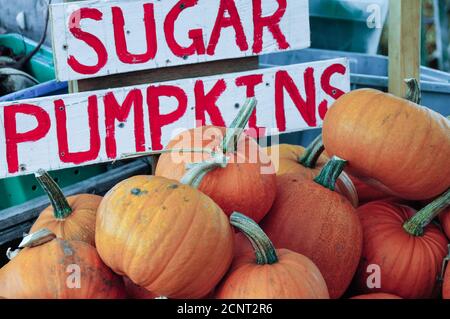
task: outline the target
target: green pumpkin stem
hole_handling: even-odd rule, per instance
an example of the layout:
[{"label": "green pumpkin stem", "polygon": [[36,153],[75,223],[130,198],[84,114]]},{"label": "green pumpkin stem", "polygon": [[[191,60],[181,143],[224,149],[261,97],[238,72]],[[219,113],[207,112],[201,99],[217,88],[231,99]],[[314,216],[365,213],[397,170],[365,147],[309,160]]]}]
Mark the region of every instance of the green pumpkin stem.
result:
[{"label": "green pumpkin stem", "polygon": [[250,218],[238,212],[234,212],[230,217],[230,223],[240,231],[248,238],[252,245],[254,249],[256,258],[256,263],[259,265],[268,265],[273,264],[278,262],[278,257],[274,246],[271,241],[257,223]]},{"label": "green pumpkin stem", "polygon": [[251,115],[256,108],[257,102],[255,98],[248,98],[245,102],[239,111],[236,117],[231,124],[227,129],[224,137],[222,143],[221,148],[224,154],[236,152],[238,141],[247,124],[249,120]]},{"label": "green pumpkin stem", "polygon": [[337,180],[342,173],[347,163],[347,161],[340,158],[334,155],[323,168],[319,174],[314,180],[317,183],[333,191],[335,190]]},{"label": "green pumpkin stem", "polygon": [[408,88],[405,98],[406,99],[414,103],[419,104],[421,103],[421,96],[420,85],[417,79],[413,78],[409,79],[406,79],[405,82]]},{"label": "green pumpkin stem", "polygon": [[403,228],[410,234],[414,236],[422,236],[424,233],[424,228],[433,221],[433,219],[441,213],[445,209],[450,206],[450,188],[445,193],[423,208],[407,221],[404,223]]},{"label": "green pumpkin stem", "polygon": [[299,159],[298,162],[302,165],[307,168],[311,168],[311,169],[315,168],[318,160],[325,149],[322,138],[322,137],[321,133],[305,150],[305,151]]},{"label": "green pumpkin stem", "polygon": [[69,216],[73,211],[59,186],[45,170],[40,169],[35,175],[37,180],[47,195],[50,201],[54,211],[54,217],[58,220],[62,220]]},{"label": "green pumpkin stem", "polygon": [[225,168],[228,163],[229,158],[221,154],[216,154],[209,160],[197,163],[191,163],[187,164],[187,170],[186,174],[182,177],[180,182],[183,184],[192,186],[198,189],[205,175],[211,171],[218,168]]}]

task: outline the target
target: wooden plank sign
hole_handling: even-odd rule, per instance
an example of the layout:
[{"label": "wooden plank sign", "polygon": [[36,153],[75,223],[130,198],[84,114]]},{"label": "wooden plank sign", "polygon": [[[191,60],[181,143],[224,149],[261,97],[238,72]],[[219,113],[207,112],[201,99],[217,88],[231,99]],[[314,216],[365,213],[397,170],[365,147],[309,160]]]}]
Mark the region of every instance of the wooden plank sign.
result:
[{"label": "wooden plank sign", "polygon": [[51,17],[52,39],[57,80],[74,80],[128,72],[219,60],[252,56],[286,50],[306,48],[310,46],[310,34],[308,0],[149,0],[145,1],[89,1],[55,4],[51,6]]},{"label": "wooden plank sign", "polygon": [[347,59],[337,59],[306,64],[301,64],[207,77],[178,80],[167,82],[49,97],[0,104],[0,178],[36,172],[39,168],[51,170],[121,159],[122,154],[162,149],[174,135],[184,130],[205,124],[225,126],[230,123],[247,97],[256,97],[258,105],[250,121],[250,128],[263,128],[257,132],[268,135],[320,127],[330,104],[350,89],[350,74]]}]

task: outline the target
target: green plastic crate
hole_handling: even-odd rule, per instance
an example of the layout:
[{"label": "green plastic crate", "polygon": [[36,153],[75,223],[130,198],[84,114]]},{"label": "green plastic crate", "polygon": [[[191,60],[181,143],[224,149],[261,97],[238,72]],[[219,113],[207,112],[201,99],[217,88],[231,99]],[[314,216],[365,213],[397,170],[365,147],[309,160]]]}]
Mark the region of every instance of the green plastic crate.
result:
[{"label": "green plastic crate", "polygon": [[[26,175],[28,176],[12,177],[13,178],[0,179],[0,210],[20,204],[44,194],[33,175]],[[40,82],[52,81],[55,77],[52,50],[48,47],[42,46],[36,54],[26,66],[25,70]],[[106,164],[95,165],[59,170],[50,173],[61,187],[65,187],[99,174],[104,172],[108,169]],[[16,55],[21,55],[31,51],[36,47],[37,43],[18,34],[6,34],[0,36],[0,44],[11,48]]]},{"label": "green plastic crate", "polygon": [[[25,71],[34,77],[41,83],[55,79],[55,76],[52,51],[48,46],[41,46],[40,50],[35,54],[31,60],[26,66]],[[0,45],[3,45],[12,49],[15,55],[23,55],[32,51],[36,47],[37,43],[29,39],[18,34],[7,34],[3,35],[0,35]]]}]

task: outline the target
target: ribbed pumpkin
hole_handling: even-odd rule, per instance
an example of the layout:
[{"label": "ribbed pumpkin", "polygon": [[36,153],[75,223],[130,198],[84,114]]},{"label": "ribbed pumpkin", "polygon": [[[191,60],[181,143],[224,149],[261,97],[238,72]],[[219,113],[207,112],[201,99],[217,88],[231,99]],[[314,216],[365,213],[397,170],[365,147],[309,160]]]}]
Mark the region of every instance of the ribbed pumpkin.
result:
[{"label": "ribbed pumpkin", "polygon": [[328,154],[345,158],[349,163],[349,172],[354,175],[370,178],[371,184],[398,197],[413,200],[429,199],[442,193],[450,186],[450,121],[438,113],[409,101],[372,89],[359,89],[346,94],[339,98],[328,111],[324,121],[323,130],[323,140]]},{"label": "ribbed pumpkin", "polygon": [[254,252],[237,257],[234,261],[231,269],[216,291],[216,298],[221,299],[328,299],[329,295],[326,284],[317,266],[308,258],[302,255],[286,249],[275,249],[270,240],[253,220],[239,213],[233,213],[230,219],[232,225],[242,231],[254,247]]},{"label": "ribbed pumpkin", "polygon": [[55,233],[58,238],[69,240],[83,241],[95,246],[95,226],[97,209],[102,199],[101,196],[90,194],[83,194],[70,196],[66,199],[60,188],[47,172],[40,170],[35,176],[50,199],[51,205],[42,212],[31,228],[30,232],[32,233],[44,228],[46,228]]},{"label": "ribbed pumpkin", "polygon": [[165,153],[161,155],[156,168],[156,175],[180,181],[187,179],[196,179],[196,187],[209,196],[229,215],[234,211],[239,211],[257,221],[261,220],[269,210],[274,200],[276,191],[276,183],[274,169],[268,156],[259,146],[256,141],[244,133],[240,135],[235,135],[236,130],[244,128],[253,109],[243,107],[235,121],[229,129],[211,126],[201,127],[186,131],[177,136],[168,144],[167,149],[201,150],[208,149],[219,154],[225,154],[228,158],[227,162],[220,167],[204,166],[200,163],[190,165],[190,169],[186,170],[186,164],[208,161],[214,161],[214,157],[210,153],[193,151]]},{"label": "ribbed pumpkin", "polygon": [[154,299],[158,297],[158,296],[144,288],[137,285],[133,283],[130,279],[125,276],[123,278],[126,294],[128,299]]},{"label": "ribbed pumpkin", "polygon": [[[121,278],[112,272],[102,261],[93,246],[81,241],[68,241],[57,238],[53,236],[43,240],[39,239],[40,245],[22,249],[10,262],[0,269],[0,294],[9,299],[104,299],[125,298],[125,291]],[[72,278],[69,276],[76,276],[79,270],[79,278]]]},{"label": "ribbed pumpkin", "polygon": [[445,211],[438,215],[443,229],[449,240],[450,238],[450,208],[449,208],[445,210]]},{"label": "ribbed pumpkin", "polygon": [[402,298],[392,294],[382,293],[374,293],[370,294],[366,294],[364,295],[355,296],[349,299],[367,299],[371,300],[380,299],[402,299]]},{"label": "ribbed pumpkin", "polygon": [[[286,174],[301,174],[305,176],[305,178],[313,179],[319,174],[321,170],[330,158],[324,154],[324,148],[321,134],[306,148],[296,145],[285,144],[275,145],[266,148],[266,152],[270,157],[276,171],[276,175],[278,176]],[[343,171],[337,182],[336,187],[337,191],[346,197],[351,202],[354,207],[358,207],[358,195],[355,187],[349,176]]]},{"label": "ribbed pumpkin", "polygon": [[136,284],[160,296],[171,298],[200,298],[210,292],[223,276],[231,263],[233,255],[233,233],[227,217],[217,204],[207,196],[193,187],[161,177],[147,176],[135,176],[119,183],[106,194],[98,210],[96,229],[96,244],[98,252],[107,265],[117,273],[128,277]]},{"label": "ribbed pumpkin", "polygon": [[337,179],[345,165],[345,161],[333,157],[314,180],[306,179],[302,174],[288,174],[277,177],[277,196],[273,206],[267,216],[262,222],[262,228],[277,247],[283,247],[302,254],[310,258],[317,265],[325,279],[332,299],[341,297],[349,285],[356,270],[361,255],[362,243],[362,229],[354,208],[347,199],[333,190]]},{"label": "ribbed pumpkin", "polygon": [[[447,240],[445,236],[436,225],[430,223],[436,216],[450,201],[450,190],[447,193],[418,212],[407,206],[384,201],[372,202],[358,208],[357,212],[363,227],[364,241],[362,257],[355,280],[355,288],[361,293],[381,292],[394,294],[404,298],[431,298],[436,296],[437,290],[437,279],[440,274],[442,266],[442,261],[447,252]],[[368,288],[367,279],[373,273],[367,270],[369,265],[378,265],[380,268],[381,288]]]}]

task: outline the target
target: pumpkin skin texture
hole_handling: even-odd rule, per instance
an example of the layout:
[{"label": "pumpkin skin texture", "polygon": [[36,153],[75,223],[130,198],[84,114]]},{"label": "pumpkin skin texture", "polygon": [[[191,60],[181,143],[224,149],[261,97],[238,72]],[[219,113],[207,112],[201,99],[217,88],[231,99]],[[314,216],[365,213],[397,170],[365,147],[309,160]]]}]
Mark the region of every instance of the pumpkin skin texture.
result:
[{"label": "pumpkin skin texture", "polygon": [[230,218],[230,223],[242,232],[253,244],[253,251],[240,256],[235,257],[232,267],[217,289],[216,294],[216,299],[329,299],[326,283],[317,267],[309,258],[286,249],[280,249],[276,250],[269,238],[253,220],[235,211]]},{"label": "pumpkin skin texture", "polygon": [[[228,165],[224,168],[212,170],[204,176],[198,189],[210,197],[229,215],[234,211],[239,211],[258,222],[262,219],[269,210],[274,200],[276,191],[276,185],[274,168],[265,152],[261,149],[254,139],[243,133],[239,138],[236,152],[227,154],[229,161]],[[167,149],[182,149],[205,148],[217,151],[226,132],[226,128],[210,126],[206,126],[185,131],[176,137],[168,144]],[[167,153],[161,155],[157,165],[155,175],[180,181],[186,173],[186,163],[199,162],[209,159],[210,155],[206,154],[186,152],[182,155],[175,156],[175,153]]]},{"label": "pumpkin skin texture", "polygon": [[[307,179],[313,179],[318,176],[322,169],[329,160],[329,157],[324,154],[321,154],[314,168],[307,167],[299,163],[299,158],[305,153],[305,148],[301,146],[286,144],[281,144],[268,147],[265,149],[275,167],[276,175],[278,176],[286,174],[301,174]],[[355,208],[359,205],[358,193],[350,178],[344,171],[336,183],[337,191],[347,198]]]},{"label": "pumpkin skin texture", "polygon": [[346,159],[349,163],[348,169],[351,174],[370,178],[371,185],[398,197],[411,200],[420,200],[432,198],[444,192],[450,185],[450,121],[436,112],[395,96],[371,89],[359,89],[346,94],[339,98],[328,111],[324,121],[323,130],[323,142],[328,153]]},{"label": "pumpkin skin texture", "polygon": [[129,299],[154,299],[158,297],[158,296],[147,290],[146,289],[135,284],[128,278],[123,276],[123,280],[127,297]]},{"label": "pumpkin skin texture", "polygon": [[[363,254],[355,279],[356,288],[360,293],[379,292],[394,294],[406,299],[419,299],[435,297],[437,289],[437,277],[440,273],[443,259],[447,252],[447,239],[437,226],[430,224],[425,228],[423,236],[413,236],[404,230],[403,224],[417,212],[413,208],[384,201],[377,201],[361,206],[357,211],[363,227],[364,239]],[[372,272],[367,272],[368,266],[374,264],[380,266],[381,288],[368,288],[366,282]]]},{"label": "pumpkin skin texture", "polygon": [[[0,293],[8,299],[113,299],[126,297],[122,279],[112,272],[102,261],[93,246],[81,241],[67,241],[56,238],[51,241],[36,247],[24,249],[0,270]],[[80,267],[80,288],[72,289],[68,287],[67,282],[71,274],[68,270],[70,265],[76,265]]]},{"label": "pumpkin skin texture", "polygon": [[351,299],[367,299],[371,300],[380,299],[387,299],[385,300],[392,299],[402,299],[402,298],[392,294],[382,293],[373,293],[371,294],[361,295],[350,298]]},{"label": "pumpkin skin texture", "polygon": [[98,252],[107,265],[117,273],[128,277],[136,284],[160,296],[171,298],[200,298],[210,292],[223,276],[231,263],[233,255],[233,233],[226,216],[217,204],[206,195],[194,188],[162,177],[146,176],[135,176],[119,183],[106,194],[98,210],[96,229],[96,243]]},{"label": "pumpkin skin texture", "polygon": [[447,209],[439,215],[439,217],[443,230],[445,233],[448,239],[450,239],[450,208]]},{"label": "pumpkin skin texture", "polygon": [[283,247],[304,255],[312,260],[320,270],[326,282],[331,298],[338,298],[343,295],[350,283],[355,272],[361,255],[362,243],[362,231],[359,219],[349,201],[338,193],[334,192],[299,174],[288,174],[277,177],[277,196],[273,206],[267,216],[262,222],[262,228],[273,242],[276,247]]},{"label": "pumpkin skin texture", "polygon": [[95,246],[95,227],[97,210],[102,198],[101,196],[88,194],[68,196],[67,201],[72,209],[73,210],[71,214],[63,219],[56,219],[54,215],[54,208],[51,206],[47,207],[39,216],[31,228],[30,232],[32,233],[44,228],[46,228],[53,232],[60,239],[82,241]]}]

